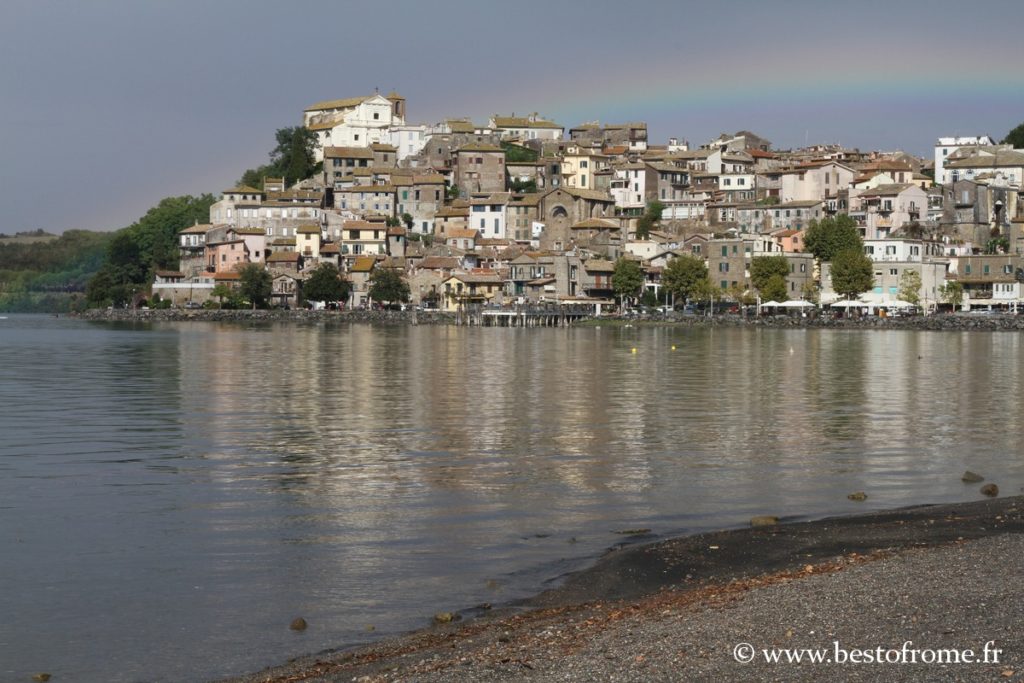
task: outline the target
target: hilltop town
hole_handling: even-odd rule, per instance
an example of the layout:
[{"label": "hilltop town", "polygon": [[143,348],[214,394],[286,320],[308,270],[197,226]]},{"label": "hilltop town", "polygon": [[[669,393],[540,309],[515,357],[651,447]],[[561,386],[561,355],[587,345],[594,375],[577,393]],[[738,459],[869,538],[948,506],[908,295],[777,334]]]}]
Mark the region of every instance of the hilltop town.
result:
[{"label": "hilltop town", "polygon": [[[372,280],[383,271],[400,274],[412,305],[452,311],[468,306],[505,307],[538,301],[606,311],[618,301],[614,278],[618,264],[633,264],[643,279],[631,300],[681,304],[687,297],[670,297],[663,277],[675,258],[700,260],[710,297],[749,303],[762,293],[751,268],[760,257],[774,257],[779,278],[771,298],[827,304],[855,294],[869,309],[906,304],[928,313],[944,303],[962,307],[1015,308],[1020,301],[1024,243],[1024,152],[985,135],[937,138],[933,159],[827,145],[780,151],[754,132],[738,131],[694,146],[675,137],[662,146],[649,143],[647,124],[584,122],[568,129],[540,114],[493,116],[484,123],[455,118],[430,125],[407,123],[406,100],[395,92],[315,103],[302,112],[302,125],[316,137],[315,155],[323,170],[290,185],[283,178],[263,177],[261,186],[240,185],[225,190],[210,210],[209,221],[181,231],[179,270],[157,270],[152,293],[178,307],[211,305],[216,286],[238,287],[240,267],[255,263],[271,273],[271,306],[305,306],[304,285],[321,264],[333,265],[350,286],[349,307],[368,306]],[[832,286],[832,269],[804,245],[810,228],[848,215],[870,265],[870,282],[853,291]]]}]

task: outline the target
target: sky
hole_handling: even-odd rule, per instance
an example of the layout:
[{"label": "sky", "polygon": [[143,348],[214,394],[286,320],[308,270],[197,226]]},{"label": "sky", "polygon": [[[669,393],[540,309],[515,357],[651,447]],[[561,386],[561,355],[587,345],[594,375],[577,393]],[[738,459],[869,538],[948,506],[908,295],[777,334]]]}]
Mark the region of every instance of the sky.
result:
[{"label": "sky", "polygon": [[514,3],[462,0],[301,1],[235,0],[1,0],[0,5],[0,234],[41,228],[57,234],[68,229],[111,230],[129,225],[166,196],[220,192],[233,186],[246,169],[265,163],[277,129],[301,124],[301,110],[317,101],[397,91],[407,98],[407,121],[431,124],[448,117],[470,117],[483,124],[490,115],[537,112],[569,128],[587,121],[647,121],[652,145],[676,136],[698,146],[726,131],[752,130],[782,149],[817,143],[837,143],[866,150],[901,150],[930,157],[938,136],[988,134],[1000,139],[1024,119],[1024,3],[1017,0],[832,2],[795,0],[692,2],[685,0],[518,0]]}]

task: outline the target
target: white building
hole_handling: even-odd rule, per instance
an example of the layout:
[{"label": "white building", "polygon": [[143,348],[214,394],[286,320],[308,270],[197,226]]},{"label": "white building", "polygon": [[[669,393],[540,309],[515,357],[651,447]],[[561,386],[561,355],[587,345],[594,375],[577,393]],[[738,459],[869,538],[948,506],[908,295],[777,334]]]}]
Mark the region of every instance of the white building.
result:
[{"label": "white building", "polygon": [[369,96],[319,102],[304,110],[303,124],[317,135],[318,144],[315,160],[322,161],[324,147],[367,147],[373,144],[391,144],[391,127],[405,125],[405,99],[396,93],[391,93],[387,97],[376,94]]},{"label": "white building", "polygon": [[479,237],[504,239],[506,235],[506,216],[507,208],[511,193],[494,193],[488,194],[474,195],[470,201],[469,229],[479,231]]},{"label": "white building", "polygon": [[990,136],[985,135],[981,136],[940,137],[935,146],[934,160],[935,172],[935,183],[945,185],[949,180],[945,166],[945,159],[963,146],[991,146],[997,144]]},{"label": "white building", "polygon": [[420,153],[428,141],[428,125],[395,124],[390,129],[390,138],[389,143],[396,148],[398,161],[400,161]]}]

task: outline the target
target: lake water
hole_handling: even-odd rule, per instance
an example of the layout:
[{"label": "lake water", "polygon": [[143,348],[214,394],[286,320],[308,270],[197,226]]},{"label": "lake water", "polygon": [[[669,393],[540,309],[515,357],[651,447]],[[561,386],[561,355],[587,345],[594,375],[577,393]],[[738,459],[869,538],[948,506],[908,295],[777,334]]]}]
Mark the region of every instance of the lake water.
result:
[{"label": "lake water", "polygon": [[[659,536],[740,525],[756,514],[811,517],[913,504],[977,499],[977,486],[959,482],[964,468],[976,470],[1014,494],[1024,482],[1024,337],[1020,333],[658,328],[501,329],[300,324],[235,325],[204,323],[129,325],[10,315],[0,328],[0,680],[24,680],[41,670],[67,681],[197,681],[251,671],[303,654],[426,625],[434,613],[527,596],[625,538],[615,531],[648,527]],[[301,634],[287,628],[301,614],[311,626]],[[845,499],[859,489],[870,495],[866,504]]]}]

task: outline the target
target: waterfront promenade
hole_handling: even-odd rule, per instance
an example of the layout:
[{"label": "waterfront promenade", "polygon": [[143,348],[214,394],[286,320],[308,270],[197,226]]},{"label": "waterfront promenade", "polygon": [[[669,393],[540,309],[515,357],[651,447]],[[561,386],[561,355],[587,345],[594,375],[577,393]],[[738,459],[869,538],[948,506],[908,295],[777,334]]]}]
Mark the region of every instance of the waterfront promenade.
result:
[{"label": "waterfront promenade", "polygon": [[[672,314],[667,315],[605,316],[598,318],[588,318],[574,315],[568,324],[577,325],[630,324],[734,327],[739,326],[785,328],[889,329],[966,331],[971,330],[1024,330],[1024,315],[998,314],[961,314],[957,313],[883,318],[877,316],[843,317],[784,315],[741,316],[734,314],[718,314],[711,316]],[[469,320],[454,313],[413,311],[361,310],[336,311],[320,310],[191,310],[175,309],[153,310],[119,309],[114,310],[94,309],[76,316],[85,320],[125,322],[169,322],[192,321],[233,322],[353,323],[447,325],[469,324]],[[480,325],[481,315],[474,323]]]}]

